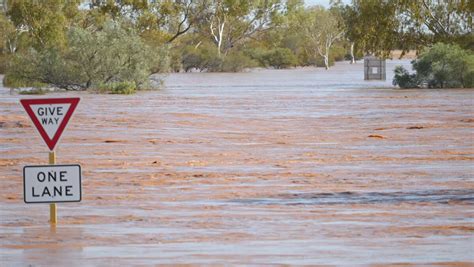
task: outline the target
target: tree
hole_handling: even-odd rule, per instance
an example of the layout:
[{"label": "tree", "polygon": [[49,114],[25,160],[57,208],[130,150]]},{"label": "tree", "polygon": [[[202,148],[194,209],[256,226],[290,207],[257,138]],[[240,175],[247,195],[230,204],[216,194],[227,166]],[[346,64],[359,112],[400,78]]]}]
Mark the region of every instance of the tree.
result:
[{"label": "tree", "polygon": [[37,50],[48,46],[65,46],[65,37],[68,21],[78,14],[78,10],[79,0],[46,0],[42,1],[14,0],[8,2],[8,10],[6,14],[13,23],[16,29],[17,33],[26,32],[32,40],[32,44]]},{"label": "tree", "polygon": [[183,0],[177,1],[167,0],[145,1],[117,0],[96,0],[90,2],[90,9],[95,10],[114,19],[119,19],[127,20],[141,35],[149,38],[158,37],[160,43],[171,43],[181,36],[186,33],[196,24],[202,21],[207,14],[209,5],[212,0]]},{"label": "tree", "polygon": [[324,64],[326,69],[329,69],[329,58],[330,50],[335,41],[339,40],[343,35],[343,28],[342,30],[337,16],[320,6],[316,6],[305,10],[299,14],[298,19],[299,28],[307,39],[308,50],[320,56],[324,59]]},{"label": "tree", "polygon": [[19,81],[23,84],[43,83],[66,89],[87,89],[97,85],[118,82],[132,82],[138,87],[147,86],[148,78],[151,73],[151,66],[156,58],[136,33],[125,30],[118,22],[108,21],[102,31],[95,31],[74,27],[70,28],[67,35],[68,48],[60,49],[52,46],[38,50],[32,48],[24,53],[18,53],[14,56],[6,75],[5,79],[11,81]]},{"label": "tree", "polygon": [[22,32],[22,30],[21,29],[17,29],[9,19],[2,13],[0,13],[0,39],[1,37],[0,52],[2,54],[11,54],[16,52],[18,47],[18,41],[19,37]]},{"label": "tree", "polygon": [[[255,35],[272,27],[271,21],[279,16],[283,9],[282,0],[257,0],[253,1],[239,0],[216,0],[210,7],[210,15],[207,22],[208,26],[208,32],[211,38],[216,45],[217,49],[217,54],[227,54],[229,50],[239,43],[255,36]],[[205,29],[200,30],[205,31]]]},{"label": "tree", "polygon": [[399,43],[400,35],[398,31],[400,24],[397,18],[396,13],[397,7],[392,0],[385,1],[371,0],[353,0],[352,6],[347,5],[343,9],[342,16],[346,25],[345,32],[346,36],[354,45],[353,50],[360,50],[365,54],[374,54],[386,58],[390,55],[391,50],[397,47]]},{"label": "tree", "polygon": [[465,48],[474,50],[474,37],[472,33],[472,15],[474,8],[472,1],[462,0],[421,0],[417,1],[407,0],[388,0],[384,1],[374,0],[353,0],[352,4],[344,7],[343,17],[346,25],[346,34],[349,40],[355,43],[355,49],[369,54],[373,54],[387,58],[393,49],[402,49],[401,57],[410,49],[420,50],[425,46],[429,46],[438,42],[455,43]]},{"label": "tree", "polygon": [[355,59],[355,51],[356,33],[359,29],[356,28],[352,20],[356,18],[351,7],[347,5],[345,6],[343,5],[341,0],[331,0],[330,2],[331,6],[330,10],[334,13],[339,17],[340,28],[344,29],[344,38],[349,42],[350,46],[350,54],[351,64],[355,64],[356,60]]},{"label": "tree", "polygon": [[[472,50],[474,47],[472,32],[472,21],[474,9],[474,2],[467,0],[421,0],[417,1],[405,0],[393,0],[397,6],[397,15],[401,24],[400,32],[409,37],[415,37],[410,39],[405,38],[403,41],[418,48],[428,45],[440,42],[449,43],[456,43]],[[401,46],[405,49],[409,47]]]},{"label": "tree", "polygon": [[423,50],[418,59],[411,61],[416,74],[409,74],[407,70],[400,66],[395,69],[395,76],[392,84],[405,88],[409,88],[425,86],[432,88],[450,88],[457,87],[472,88],[474,85],[474,55],[467,50],[463,50],[459,45],[454,45],[439,43],[431,47]]}]

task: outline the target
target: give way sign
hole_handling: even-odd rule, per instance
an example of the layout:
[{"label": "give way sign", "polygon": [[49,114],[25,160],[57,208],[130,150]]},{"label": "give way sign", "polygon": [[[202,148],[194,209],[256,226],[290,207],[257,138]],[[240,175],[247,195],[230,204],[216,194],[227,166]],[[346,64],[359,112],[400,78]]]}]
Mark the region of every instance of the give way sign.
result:
[{"label": "give way sign", "polygon": [[41,136],[51,151],[53,151],[59,139],[79,102],[81,98],[50,98],[46,99],[21,99],[20,102],[26,111]]}]

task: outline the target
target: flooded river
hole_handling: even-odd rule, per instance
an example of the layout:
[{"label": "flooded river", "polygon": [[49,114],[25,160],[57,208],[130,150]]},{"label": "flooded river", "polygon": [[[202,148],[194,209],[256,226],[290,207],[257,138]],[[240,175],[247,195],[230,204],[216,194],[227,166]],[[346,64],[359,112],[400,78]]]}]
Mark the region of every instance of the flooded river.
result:
[{"label": "flooded river", "polygon": [[256,70],[245,73],[199,73],[171,74],[165,77],[165,88],[129,96],[82,93],[55,93],[50,96],[80,96],[82,100],[57,149],[57,163],[80,163],[83,171],[83,198],[81,203],[58,204],[58,225],[54,228],[49,227],[49,206],[45,204],[23,204],[22,169],[24,165],[48,164],[47,147],[33,128],[18,99],[36,97],[13,94],[3,87],[0,92],[0,266],[123,266],[165,263],[196,264],[245,264],[380,265],[387,264],[471,266],[474,260],[474,91],[467,89],[439,90],[402,90],[390,88],[393,65],[404,62],[388,62],[387,82],[363,82],[362,63],[354,65],[340,63],[332,69]]}]

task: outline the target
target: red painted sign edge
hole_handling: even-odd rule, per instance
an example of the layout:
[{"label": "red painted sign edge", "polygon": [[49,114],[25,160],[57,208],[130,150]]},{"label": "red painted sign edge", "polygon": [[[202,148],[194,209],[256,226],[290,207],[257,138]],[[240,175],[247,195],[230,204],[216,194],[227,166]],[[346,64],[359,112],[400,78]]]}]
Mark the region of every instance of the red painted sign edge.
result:
[{"label": "red painted sign edge", "polygon": [[[80,100],[80,98],[50,98],[48,99],[21,99],[20,102],[29,116],[41,136],[50,150],[53,151],[58,141],[70,119]],[[50,139],[46,132],[32,110],[30,105],[36,105],[39,104],[71,104],[71,105],[52,139]]]}]

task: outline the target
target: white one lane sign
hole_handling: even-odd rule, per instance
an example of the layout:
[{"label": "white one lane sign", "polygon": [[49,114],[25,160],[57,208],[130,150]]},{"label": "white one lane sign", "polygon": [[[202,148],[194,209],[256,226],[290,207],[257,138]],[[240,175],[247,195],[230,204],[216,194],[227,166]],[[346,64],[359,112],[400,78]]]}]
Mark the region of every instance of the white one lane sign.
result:
[{"label": "white one lane sign", "polygon": [[80,165],[75,164],[73,165],[53,165],[31,166],[25,166],[23,170],[24,188],[24,199],[25,203],[47,203],[70,202],[80,202],[82,197],[81,182],[81,169]]}]

